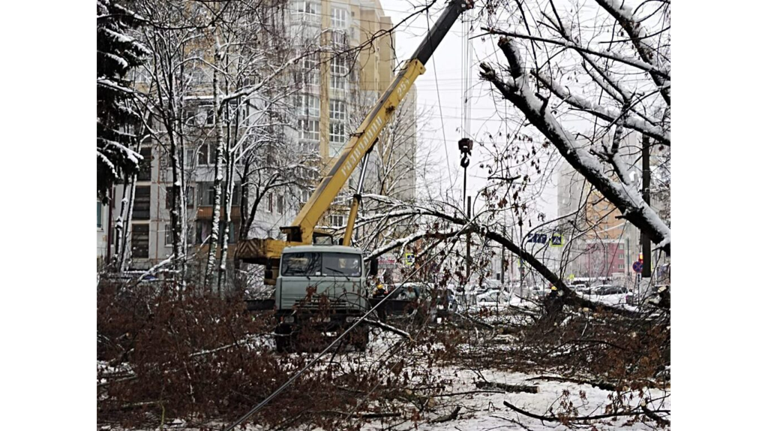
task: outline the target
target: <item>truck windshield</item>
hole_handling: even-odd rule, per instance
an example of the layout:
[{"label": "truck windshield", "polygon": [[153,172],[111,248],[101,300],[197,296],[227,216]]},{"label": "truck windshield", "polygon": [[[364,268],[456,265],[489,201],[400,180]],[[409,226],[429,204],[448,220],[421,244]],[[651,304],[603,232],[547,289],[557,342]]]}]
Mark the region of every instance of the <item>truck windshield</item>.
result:
[{"label": "truck windshield", "polygon": [[283,255],[281,273],[284,276],[308,276],[321,275],[320,270],[320,253],[288,253]]},{"label": "truck windshield", "polygon": [[310,253],[288,253],[284,254],[282,260],[281,275],[286,276],[311,276],[348,277],[359,277],[361,274],[361,260],[359,255],[344,253],[321,253],[314,252]]}]

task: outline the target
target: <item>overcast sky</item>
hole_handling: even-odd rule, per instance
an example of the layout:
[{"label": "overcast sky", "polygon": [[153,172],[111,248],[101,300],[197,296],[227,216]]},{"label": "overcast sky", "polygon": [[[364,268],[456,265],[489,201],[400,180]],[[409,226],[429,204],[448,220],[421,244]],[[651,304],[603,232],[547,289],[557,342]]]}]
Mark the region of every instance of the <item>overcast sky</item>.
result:
[{"label": "overcast sky", "polygon": [[[420,146],[430,150],[433,157],[439,158],[440,171],[444,173],[441,183],[443,190],[453,190],[455,197],[460,198],[463,178],[460,169],[460,156],[457,142],[461,138],[462,112],[462,23],[457,21],[426,66],[427,71],[416,80],[418,95],[418,105],[431,111],[428,121],[420,123],[421,129],[429,132],[421,135]],[[496,60],[496,44],[486,39],[484,43],[479,39],[472,40],[471,83],[470,133],[476,142],[489,133],[496,135],[500,132],[514,131],[515,125],[503,121],[504,109],[513,110],[512,105],[493,98],[489,84],[478,79],[479,61]],[[443,6],[439,1],[429,15],[429,21],[424,13],[396,30],[396,50],[399,62],[408,59],[425,36],[429,25],[438,18]],[[476,144],[468,171],[468,190],[473,195],[485,185],[487,173],[478,167],[482,162],[482,150]],[[381,0],[385,13],[390,16],[395,24],[406,18],[414,10],[407,0]],[[547,215],[548,220],[557,216],[556,183],[550,183],[542,193],[542,197],[535,206]],[[425,1],[412,1],[414,5]],[[471,36],[479,31],[470,31]]]}]

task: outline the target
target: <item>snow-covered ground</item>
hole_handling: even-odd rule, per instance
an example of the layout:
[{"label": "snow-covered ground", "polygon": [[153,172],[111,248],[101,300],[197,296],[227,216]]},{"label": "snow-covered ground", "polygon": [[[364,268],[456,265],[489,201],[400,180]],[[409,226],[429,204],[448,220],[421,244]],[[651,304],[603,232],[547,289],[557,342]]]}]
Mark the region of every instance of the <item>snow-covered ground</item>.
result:
[{"label": "snow-covered ground", "polygon": [[[585,384],[536,379],[539,375],[493,370],[476,370],[453,366],[445,366],[438,369],[438,375],[451,382],[435,401],[438,408],[421,419],[418,424],[408,421],[392,428],[393,422],[388,423],[371,421],[361,429],[369,431],[386,429],[401,430],[413,429],[428,430],[559,430],[574,429],[554,422],[544,422],[518,413],[503,405],[505,401],[528,412],[543,416],[553,416],[562,411],[561,402],[565,401],[572,402],[579,416],[591,416],[605,413],[615,393]],[[598,430],[620,429],[631,430],[648,430],[657,428],[656,424],[646,417],[647,423],[638,422],[625,426],[635,416],[623,416],[615,420],[589,421]],[[496,389],[479,390],[476,383],[484,381],[509,385],[538,386],[538,393],[511,393]],[[671,410],[671,391],[650,390],[650,398],[658,400],[648,405],[651,410]],[[392,334],[380,334],[373,340],[368,357],[376,357],[378,352],[383,352],[395,339]],[[450,414],[457,405],[461,407],[457,419],[439,423],[428,423],[433,420]],[[636,393],[628,405],[640,408],[640,399]],[[547,377],[562,377],[548,372]]]},{"label": "snow-covered ground", "polygon": [[[430,408],[420,414],[418,421],[411,420],[408,412],[416,409],[410,405],[401,406],[402,418],[368,419],[361,429],[368,431],[389,429],[394,430],[560,430],[574,429],[605,430],[615,429],[638,430],[658,429],[658,425],[646,416],[640,415],[645,422],[634,421],[639,416],[623,416],[567,426],[556,422],[539,420],[514,411],[504,404],[506,402],[535,415],[550,417],[563,413],[565,407],[571,407],[570,415],[589,416],[604,414],[616,393],[598,388],[591,385],[543,379],[542,376],[558,378],[563,377],[553,373],[531,374],[493,369],[473,369],[453,364],[432,367],[435,379],[446,383],[446,388],[429,401]],[[395,334],[374,329],[371,341],[365,354],[352,351],[336,356],[336,360],[344,367],[353,362],[358,366],[369,362],[374,365],[402,338]],[[652,410],[671,410],[671,390],[652,390],[643,397],[654,400],[646,406]],[[514,348],[514,344],[504,343],[497,345],[482,344],[479,340],[493,337],[501,339],[507,335],[494,335],[495,331],[478,332],[478,342],[463,347],[467,349],[502,350]],[[507,392],[498,388],[478,388],[477,382],[490,382],[505,385],[537,386],[537,393]],[[488,304],[486,308],[535,307],[533,303],[514,296],[511,301]],[[641,397],[635,391],[630,399],[626,400],[625,407],[640,410]],[[184,420],[169,423],[168,429],[188,429]],[[456,418],[437,423],[433,421],[449,416],[458,405],[460,409]],[[486,322],[510,317],[503,314],[483,317]],[[248,424],[246,431],[264,431],[262,427]],[[419,355],[428,354],[430,348],[418,347]],[[281,403],[280,395],[272,402]],[[671,420],[670,416],[663,414],[664,419]],[[113,372],[124,371],[113,368]],[[373,412],[357,411],[362,414]],[[319,366],[323,367],[321,359]]]},{"label": "snow-covered ground", "polygon": [[[431,419],[450,414],[456,406],[461,406],[457,419],[441,423],[418,423],[418,429],[425,430],[525,430],[560,430],[573,429],[551,422],[543,422],[515,412],[504,405],[505,401],[531,413],[543,416],[551,416],[550,408],[557,414],[561,402],[565,399],[573,403],[579,415],[589,416],[604,413],[606,406],[610,404],[609,396],[610,392],[587,385],[539,380],[531,381],[532,375],[485,370],[481,372],[486,381],[513,385],[534,385],[538,387],[538,393],[508,393],[501,391],[475,393],[438,397],[443,404],[441,412],[430,415]],[[479,391],[474,383],[480,378],[474,371],[452,367],[445,367],[441,371],[444,375],[453,378],[455,382],[445,391],[444,395]],[[652,422],[650,425],[639,422],[628,426],[623,426],[631,418],[624,416],[615,421],[609,419],[589,422],[597,429],[602,430],[614,429],[639,430],[655,429]],[[649,408],[671,410],[671,397],[664,398],[663,391],[652,391],[652,398],[662,398]],[[392,429],[402,430],[415,428],[413,422],[408,422]],[[362,428],[370,431],[382,429],[381,425],[371,423]],[[567,390],[570,396],[564,397],[563,392]],[[639,405],[639,400],[635,400],[631,405]],[[583,391],[584,399],[579,396]]]},{"label": "snow-covered ground", "polygon": [[[519,430],[554,431],[578,429],[593,430],[650,430],[659,428],[651,421],[647,423],[637,422],[627,425],[631,418],[627,416],[597,421],[589,421],[589,425],[567,426],[553,422],[544,422],[515,412],[504,405],[505,401],[528,412],[543,416],[551,416],[557,413],[563,400],[572,402],[579,415],[589,416],[604,413],[606,406],[610,404],[610,392],[584,384],[566,383],[531,379],[532,375],[494,371],[483,371],[482,375],[487,381],[512,385],[536,385],[539,393],[509,393],[499,390],[490,389],[479,391],[474,383],[480,378],[474,371],[452,367],[444,367],[439,372],[455,381],[440,397],[434,397],[439,406],[435,412],[428,413],[418,422],[387,419],[383,421],[372,419],[361,428],[365,431],[388,430],[408,430],[417,429],[427,431],[449,430],[453,431],[486,430]],[[655,389],[651,397],[660,399],[648,406],[653,409],[671,410],[671,396]],[[449,415],[457,405],[461,407],[456,418],[442,423],[429,423],[434,420]],[[170,429],[186,429],[184,421],[174,421],[169,424]],[[248,425],[245,431],[264,431],[261,426]],[[639,405],[637,398],[631,405]],[[568,392],[570,396],[564,396],[564,391]]]},{"label": "snow-covered ground", "polygon": [[[561,402],[565,399],[573,403],[579,415],[589,416],[603,413],[610,402],[609,398],[610,392],[587,385],[537,380],[531,381],[532,376],[527,374],[483,371],[483,375],[488,381],[513,385],[536,385],[539,393],[508,393],[498,390],[489,389],[484,392],[478,390],[473,382],[479,379],[473,371],[447,367],[440,371],[456,381],[436,401],[441,404],[437,411],[424,415],[418,423],[409,420],[404,422],[391,419],[381,420],[372,419],[360,428],[365,431],[418,429],[426,431],[515,430],[555,431],[579,429],[592,430],[646,430],[659,429],[652,421],[647,423],[637,422],[627,425],[631,418],[627,416],[597,421],[589,421],[589,425],[567,426],[553,422],[544,422],[515,412],[504,405],[505,401],[528,412],[543,416],[551,416],[553,412],[557,413]],[[660,399],[648,407],[655,409],[671,410],[671,396],[664,396],[663,391],[652,391],[652,396]],[[457,418],[439,423],[429,423],[434,420],[449,415],[457,406],[461,406]],[[176,420],[167,425],[169,429],[187,429],[184,421]],[[249,425],[244,431],[264,431],[261,426]],[[564,390],[571,394],[565,398]],[[631,405],[639,405],[637,400]]]}]

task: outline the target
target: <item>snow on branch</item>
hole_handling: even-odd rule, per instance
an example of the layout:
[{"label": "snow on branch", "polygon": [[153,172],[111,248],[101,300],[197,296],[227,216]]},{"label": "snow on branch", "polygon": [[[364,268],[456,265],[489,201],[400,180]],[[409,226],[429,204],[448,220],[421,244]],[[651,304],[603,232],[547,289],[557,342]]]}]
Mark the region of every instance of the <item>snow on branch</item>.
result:
[{"label": "snow on branch", "polygon": [[522,67],[523,62],[522,57],[516,46],[506,36],[499,39],[499,45],[510,66],[511,80],[505,80],[487,63],[481,63],[481,77],[494,85],[506,99],[513,103],[540,132],[556,147],[563,157],[603,195],[623,213],[626,219],[646,233],[656,243],[665,243],[664,250],[669,254],[671,250],[671,230],[659,216],[643,199],[639,191],[629,184],[615,182],[605,174],[598,158],[586,149],[579,146],[571,134],[566,131],[529,86]]},{"label": "snow on branch", "polygon": [[232,100],[242,97],[247,97],[258,91],[268,83],[278,76],[291,66],[297,63],[306,57],[315,54],[313,53],[304,53],[287,61],[274,70],[272,73],[262,79],[261,82],[256,85],[245,87],[235,92],[222,96],[219,102],[223,105]]},{"label": "snow on branch", "polygon": [[668,105],[671,105],[670,88],[670,75],[669,77],[670,64],[661,57],[647,41],[649,36],[640,21],[634,19],[634,15],[630,9],[624,5],[624,1],[608,0],[596,0],[596,2],[612,16],[620,24],[622,28],[629,36],[632,43],[641,59],[647,64],[651,64],[655,68],[666,72],[663,74],[651,74],[653,80],[660,90],[663,98]]},{"label": "snow on branch", "polygon": [[595,104],[573,93],[568,89],[561,86],[546,74],[531,70],[532,75],[547,88],[561,99],[574,108],[588,112],[606,121],[613,122],[617,122],[621,116],[625,126],[655,139],[665,145],[671,145],[671,140],[668,132],[664,132],[663,128],[650,123],[645,120],[627,112],[622,112],[613,108]]},{"label": "snow on branch", "polygon": [[446,229],[448,230],[434,231],[422,231],[389,242],[372,251],[366,258],[367,261],[378,257],[394,249],[399,248],[401,249],[407,245],[422,238],[446,238],[454,236],[462,232],[462,229]]},{"label": "snow on branch", "polygon": [[582,53],[586,53],[613,60],[626,64],[647,72],[654,76],[658,75],[665,79],[670,79],[669,72],[661,69],[653,65],[640,60],[615,54],[608,51],[599,51],[589,48],[567,41],[546,38],[519,33],[503,31],[490,28],[481,28],[489,34],[514,38],[525,39],[558,45],[575,50]]},{"label": "snow on branch", "polygon": [[103,77],[97,77],[97,86],[101,86],[105,87],[121,92],[128,94],[135,94],[134,90],[130,88],[122,86],[111,80],[107,78]]}]

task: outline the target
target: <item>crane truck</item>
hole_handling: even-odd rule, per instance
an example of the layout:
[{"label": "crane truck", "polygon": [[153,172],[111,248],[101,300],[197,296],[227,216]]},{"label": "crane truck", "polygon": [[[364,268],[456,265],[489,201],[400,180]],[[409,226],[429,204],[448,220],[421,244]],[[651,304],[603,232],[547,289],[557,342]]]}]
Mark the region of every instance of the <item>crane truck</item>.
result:
[{"label": "crane truck", "polygon": [[[279,323],[275,332],[278,351],[291,347],[298,328],[312,327],[323,333],[345,330],[368,310],[366,277],[377,273],[376,259],[372,260],[367,271],[363,250],[350,246],[361,197],[369,153],[376,143],[379,135],[409,91],[417,77],[426,72],[425,65],[460,15],[473,7],[473,0],[450,0],[440,16],[412,56],[396,76],[343,148],[336,161],[298,213],[291,225],[280,229],[287,239],[258,238],[241,241],[235,251],[235,259],[265,266],[264,284],[275,286],[274,299],[250,308],[274,307]],[[362,166],[357,191],[353,197],[345,231],[340,245],[322,245],[323,238],[328,239],[329,233],[315,227],[361,162]],[[364,348],[368,339],[368,328],[359,325],[353,339],[357,338],[357,345]]]}]

